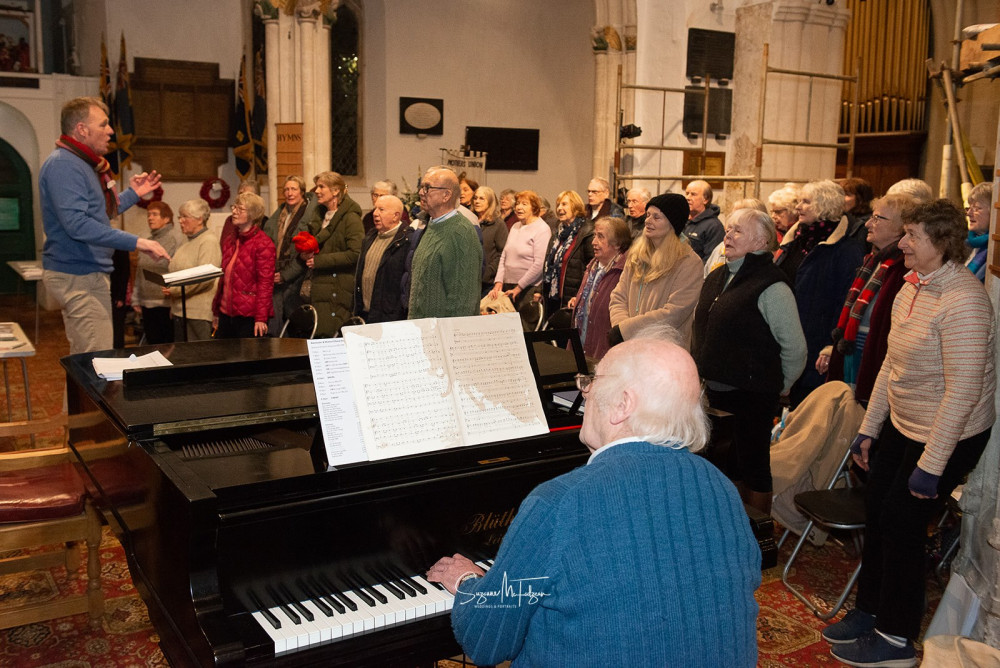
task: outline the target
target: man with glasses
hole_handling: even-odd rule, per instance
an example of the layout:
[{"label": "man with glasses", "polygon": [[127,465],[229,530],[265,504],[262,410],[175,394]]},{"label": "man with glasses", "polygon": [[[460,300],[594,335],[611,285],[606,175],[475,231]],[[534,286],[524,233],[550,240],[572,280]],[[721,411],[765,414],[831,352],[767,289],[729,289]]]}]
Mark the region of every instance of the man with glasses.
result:
[{"label": "man with glasses", "polygon": [[624,218],[624,212],[622,207],[610,199],[610,184],[605,178],[595,177],[589,183],[587,189],[587,200],[586,213],[592,221],[605,216]]},{"label": "man with glasses", "polygon": [[476,229],[457,209],[460,194],[459,179],[454,171],[445,167],[434,167],[425,172],[419,192],[421,210],[428,215],[427,226],[413,243],[416,247],[412,254],[409,277],[409,319],[478,315],[483,251]]},{"label": "man with glasses", "polygon": [[490,665],[512,659],[516,665],[563,665],[756,666],[757,653],[755,588],[760,584],[760,554],[735,487],[711,463],[693,453],[703,447],[709,433],[697,369],[691,356],[676,343],[676,331],[651,327],[607,352],[593,375],[577,377],[587,402],[580,439],[592,453],[587,465],[536,487],[521,505],[488,573],[460,554],[440,559],[426,575],[455,594],[451,621],[457,640],[475,665]]},{"label": "man with glasses", "polygon": [[160,186],[161,176],[155,171],[132,176],[125,192],[117,193],[106,155],[113,134],[106,105],[99,98],[83,97],[68,101],[61,110],[61,136],[39,172],[39,188],[44,229],[46,237],[43,252],[43,283],[47,292],[61,307],[71,354],[111,349],[114,341],[109,276],[113,269],[113,250],[139,250],[153,258],[169,260],[170,256],[160,243],[112,227],[110,221]]}]

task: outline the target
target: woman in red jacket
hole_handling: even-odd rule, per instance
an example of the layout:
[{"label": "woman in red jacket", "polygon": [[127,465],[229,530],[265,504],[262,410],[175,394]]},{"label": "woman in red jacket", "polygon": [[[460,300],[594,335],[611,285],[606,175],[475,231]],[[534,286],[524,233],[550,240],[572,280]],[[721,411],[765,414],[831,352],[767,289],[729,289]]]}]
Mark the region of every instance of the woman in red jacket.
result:
[{"label": "woman in red jacket", "polygon": [[214,323],[217,328],[216,338],[247,338],[267,335],[267,323],[273,312],[272,298],[276,251],[274,244],[261,228],[265,213],[263,199],[254,193],[240,193],[232,207],[232,220],[237,234],[226,236],[222,242],[222,265],[224,273],[219,281],[213,304]]}]

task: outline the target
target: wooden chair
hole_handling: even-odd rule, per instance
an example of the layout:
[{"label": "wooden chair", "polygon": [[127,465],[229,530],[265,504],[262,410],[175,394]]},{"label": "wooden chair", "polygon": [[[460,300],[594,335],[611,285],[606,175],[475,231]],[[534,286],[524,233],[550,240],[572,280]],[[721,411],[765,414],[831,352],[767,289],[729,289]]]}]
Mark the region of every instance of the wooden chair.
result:
[{"label": "wooden chair", "polygon": [[[68,448],[64,437],[62,446],[0,452],[0,553],[27,551],[0,560],[0,574],[25,572],[64,564],[69,574],[77,572],[81,564],[80,543],[87,544],[87,587],[84,594],[0,609],[0,629],[13,627],[85,612],[89,613],[91,627],[99,626],[104,609],[100,578],[99,550],[102,534],[102,524],[74,464],[74,456]],[[28,436],[37,433],[61,430],[67,435],[70,424],[68,417],[64,414],[55,417],[0,424],[0,438]],[[38,548],[59,544],[60,549],[38,552]]]}]

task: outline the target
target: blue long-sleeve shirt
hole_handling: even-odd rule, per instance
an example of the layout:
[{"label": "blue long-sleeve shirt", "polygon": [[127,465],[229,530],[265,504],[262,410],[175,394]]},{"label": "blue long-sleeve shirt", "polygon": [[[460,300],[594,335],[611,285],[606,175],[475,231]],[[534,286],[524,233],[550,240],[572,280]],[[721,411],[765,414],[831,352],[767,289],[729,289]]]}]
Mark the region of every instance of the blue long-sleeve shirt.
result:
[{"label": "blue long-sleeve shirt", "polygon": [[512,658],[514,666],[646,665],[667,666],[754,666],[757,658],[755,589],[760,583],[760,552],[734,486],[706,460],[689,452],[642,442],[625,442],[598,452],[589,464],[539,486],[524,501],[504,539],[493,568],[484,577],[465,581],[455,599],[451,620],[457,640],[476,665],[490,665]]},{"label": "blue long-sleeve shirt", "polygon": [[[69,274],[80,275],[98,272],[109,273],[113,270],[112,255],[114,250],[132,251],[136,249],[137,236],[112,227],[107,215],[100,180],[94,169],[81,158],[62,148],[56,148],[45,161],[39,173],[39,186],[43,224],[46,237],[43,249],[43,268]],[[118,214],[138,202],[139,196],[130,188],[120,195]]]}]

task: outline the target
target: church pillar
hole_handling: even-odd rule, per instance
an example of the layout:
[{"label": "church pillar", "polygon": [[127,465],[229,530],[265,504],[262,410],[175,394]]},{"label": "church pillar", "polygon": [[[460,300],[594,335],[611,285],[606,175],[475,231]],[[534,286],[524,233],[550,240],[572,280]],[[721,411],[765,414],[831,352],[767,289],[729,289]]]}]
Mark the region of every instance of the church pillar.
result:
[{"label": "church pillar", "polygon": [[[618,114],[619,66],[622,70],[621,83],[635,84],[636,7],[635,0],[625,0],[621,2],[610,2],[606,0],[595,0],[596,25],[592,32],[592,46],[595,56],[595,98],[594,143],[591,175],[604,177],[613,182],[614,162],[617,145],[617,129],[621,120]],[[624,90],[621,102],[626,118],[634,118],[634,92]]]},{"label": "church pillar", "polygon": [[314,51],[316,59],[316,75],[315,80],[317,84],[314,88],[315,95],[316,137],[316,164],[320,171],[331,169],[332,161],[332,150],[331,143],[332,129],[330,92],[331,88],[330,55],[331,50],[330,35],[331,30],[329,22],[325,18],[318,21],[316,27],[316,42]]},{"label": "church pillar", "polygon": [[272,209],[281,197],[277,182],[277,137],[275,120],[281,118],[280,109],[281,93],[279,71],[279,23],[276,16],[264,19],[266,64],[265,69],[266,102],[268,122],[266,130],[268,153],[268,190],[271,199]]},{"label": "church pillar", "polygon": [[[763,136],[769,139],[818,143],[835,143],[838,137],[842,85],[841,81],[816,79],[793,75],[770,74],[764,91],[762,55],[764,44],[769,46],[768,66],[824,74],[841,74],[847,21],[850,15],[848,10],[835,6],[820,5],[807,0],[769,0],[741,6],[736,12],[736,67],[734,83],[732,139],[727,157],[727,172],[734,174],[753,174],[756,169],[757,152],[761,138],[761,114],[763,109]],[[768,145],[762,149],[761,178],[793,179],[800,182],[833,177],[836,164],[836,149]],[[760,195],[763,199],[782,183],[762,180]],[[762,92],[766,96],[764,105],[759,104]]]},{"label": "church pillar", "polygon": [[[315,101],[317,88],[314,47],[318,14],[313,8],[304,8],[297,14],[298,31],[300,42],[301,109],[302,113],[301,120],[303,127],[303,168],[308,178],[318,173],[316,157],[316,138],[317,134]],[[328,169],[324,165],[323,170]]]}]

